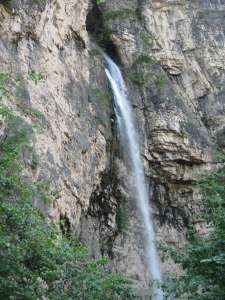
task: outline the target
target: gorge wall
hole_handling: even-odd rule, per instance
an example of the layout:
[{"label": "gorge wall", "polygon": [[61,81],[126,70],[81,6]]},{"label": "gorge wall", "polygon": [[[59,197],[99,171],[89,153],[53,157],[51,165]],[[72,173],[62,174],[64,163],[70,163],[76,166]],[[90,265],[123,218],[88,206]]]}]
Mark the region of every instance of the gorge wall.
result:
[{"label": "gorge wall", "polygon": [[[32,122],[33,111],[41,112],[41,130],[37,130],[34,142],[36,164],[33,158],[24,156],[27,173],[36,180],[48,180],[54,199],[53,203],[47,204],[34,201],[36,205],[42,208],[51,220],[62,221],[62,232],[70,231],[78,234],[88,246],[93,256],[109,255],[113,269],[129,274],[143,285],[148,280],[143,259],[143,247],[142,224],[132,197],[132,177],[129,173],[129,165],[118,141],[111,97],[104,70],[104,62],[95,45],[99,44],[122,68],[127,83],[141,141],[142,153],[153,211],[157,240],[180,247],[185,241],[185,230],[189,224],[194,223],[201,227],[197,214],[202,208],[203,196],[193,183],[202,175],[214,168],[214,151],[224,147],[225,133],[225,0],[110,0],[98,5],[95,1],[81,0],[43,0],[37,1],[22,0],[0,1],[0,73],[9,73],[13,80],[11,97],[1,93],[1,101],[25,118],[28,122]],[[172,262],[167,260],[162,265],[163,273],[177,267]],[[3,122],[1,124],[1,137],[5,134]]]}]

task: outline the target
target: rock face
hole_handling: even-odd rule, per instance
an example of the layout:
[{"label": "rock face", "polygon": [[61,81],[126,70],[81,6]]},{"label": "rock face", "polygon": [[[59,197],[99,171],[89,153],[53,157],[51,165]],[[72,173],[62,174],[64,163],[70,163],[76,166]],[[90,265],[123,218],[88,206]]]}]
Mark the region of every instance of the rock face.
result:
[{"label": "rock face", "polygon": [[[39,163],[33,169],[30,160],[26,162],[27,168],[34,179],[45,179],[49,181],[51,191],[56,195],[53,203],[48,206],[38,203],[54,221],[63,220],[65,225],[62,229],[76,232],[88,245],[94,256],[109,255],[112,267],[129,274],[143,285],[147,284],[148,279],[143,258],[143,246],[142,225],[132,195],[132,176],[129,172],[129,166],[118,140],[109,90],[104,71],[104,61],[98,53],[92,39],[106,50],[122,67],[135,113],[147,178],[158,240],[179,245],[185,241],[185,230],[190,223],[198,221],[195,216],[202,206],[202,195],[193,185],[194,180],[214,168],[213,151],[224,147],[225,133],[225,45],[225,0],[219,0],[110,0],[100,4],[86,0],[66,0],[46,1],[11,0],[0,2],[0,63],[1,73],[9,73],[14,79],[20,77],[19,83],[13,86],[12,97],[1,96],[2,101],[32,122],[32,109],[42,112],[42,130],[37,132],[34,144]],[[171,263],[165,262],[162,267],[163,272],[174,267]]]}]

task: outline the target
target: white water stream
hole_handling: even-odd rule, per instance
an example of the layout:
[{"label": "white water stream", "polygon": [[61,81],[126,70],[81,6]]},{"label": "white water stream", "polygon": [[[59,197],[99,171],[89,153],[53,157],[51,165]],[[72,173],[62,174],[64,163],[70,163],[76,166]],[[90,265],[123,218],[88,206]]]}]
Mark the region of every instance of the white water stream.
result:
[{"label": "white water stream", "polygon": [[[111,85],[114,97],[114,105],[119,129],[123,145],[128,154],[131,165],[134,178],[136,193],[136,199],[139,210],[143,220],[144,230],[144,234],[146,241],[146,247],[145,251],[146,255],[146,259],[148,266],[148,270],[153,281],[160,283],[161,279],[160,265],[155,244],[155,236],[152,219],[151,210],[147,188],[145,181],[144,171],[142,163],[137,135],[134,124],[131,107],[129,101],[126,87],[119,67],[108,57],[104,54],[108,66],[105,71]],[[161,289],[156,287],[154,290],[154,300],[163,300],[163,293]]]}]

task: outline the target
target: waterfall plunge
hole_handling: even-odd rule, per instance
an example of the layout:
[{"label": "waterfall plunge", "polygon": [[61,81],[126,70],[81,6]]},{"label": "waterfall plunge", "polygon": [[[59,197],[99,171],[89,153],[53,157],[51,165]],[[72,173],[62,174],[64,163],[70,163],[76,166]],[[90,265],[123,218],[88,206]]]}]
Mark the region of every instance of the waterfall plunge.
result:
[{"label": "waterfall plunge", "polygon": [[[150,214],[151,209],[149,205],[147,188],[145,182],[144,170],[143,168],[138,141],[133,119],[131,107],[128,100],[127,91],[121,72],[117,65],[108,57],[104,54],[108,67],[105,71],[111,85],[114,97],[114,105],[119,129],[122,139],[123,146],[127,148],[129,157],[131,164],[135,183],[136,195],[136,199],[143,221],[144,229],[144,233],[146,240],[146,256],[149,272],[153,281],[161,282],[161,275],[159,261],[155,244],[155,236],[151,213]],[[163,300],[163,293],[161,289],[155,287],[153,300]]]}]

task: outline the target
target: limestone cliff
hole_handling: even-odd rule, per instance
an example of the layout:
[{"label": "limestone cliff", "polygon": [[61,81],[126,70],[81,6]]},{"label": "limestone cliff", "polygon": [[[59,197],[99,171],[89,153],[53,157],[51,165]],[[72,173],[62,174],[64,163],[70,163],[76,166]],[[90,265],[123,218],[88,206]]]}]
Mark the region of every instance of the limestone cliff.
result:
[{"label": "limestone cliff", "polygon": [[[18,83],[13,86],[13,94],[11,98],[1,95],[2,100],[31,122],[33,109],[42,113],[42,130],[38,131],[34,144],[38,162],[34,165],[31,159],[25,159],[28,172],[36,179],[47,179],[55,199],[51,205],[38,204],[52,220],[64,220],[63,231],[68,230],[75,232],[88,244],[94,256],[107,255],[112,259],[112,267],[129,274],[143,283],[147,281],[143,256],[143,241],[140,218],[137,213],[130,186],[131,177],[128,165],[118,142],[110,93],[104,71],[104,61],[97,51],[95,44],[99,44],[114,59],[120,64],[129,88],[129,93],[136,116],[136,120],[141,139],[142,151],[149,188],[150,197],[154,207],[154,217],[158,239],[178,246],[185,240],[185,229],[190,222],[198,222],[195,215],[202,207],[202,196],[192,183],[201,175],[213,168],[213,153],[217,148],[224,147],[225,129],[225,64],[225,0],[110,0],[98,5],[95,1],[81,0],[43,0],[37,1],[21,0],[0,1],[0,73],[9,73]],[[162,270],[172,269],[171,263],[165,262]]]}]

